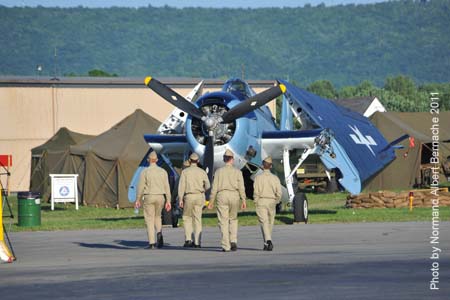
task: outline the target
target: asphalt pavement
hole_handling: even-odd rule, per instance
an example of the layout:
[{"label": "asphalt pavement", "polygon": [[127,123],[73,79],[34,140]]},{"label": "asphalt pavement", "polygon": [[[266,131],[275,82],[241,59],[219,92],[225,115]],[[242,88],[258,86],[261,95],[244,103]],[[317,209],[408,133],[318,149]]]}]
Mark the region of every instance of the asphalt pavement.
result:
[{"label": "asphalt pavement", "polygon": [[[439,230],[439,244],[430,245],[431,223],[408,223],[311,224],[283,225],[275,226],[273,236],[274,252],[264,252],[259,226],[239,227],[238,251],[223,253],[220,246],[220,232],[218,228],[204,228],[202,249],[187,249],[182,247],[184,240],[183,228],[164,228],[165,248],[156,250],[144,250],[147,244],[145,228],[133,230],[97,230],[42,232],[19,232],[10,234],[17,259],[13,264],[0,264],[0,299],[248,299],[421,299],[450,299],[450,222],[441,222]],[[433,261],[438,263],[439,290],[429,290],[433,274],[431,270]],[[433,245],[442,250],[438,259],[431,260]]]}]

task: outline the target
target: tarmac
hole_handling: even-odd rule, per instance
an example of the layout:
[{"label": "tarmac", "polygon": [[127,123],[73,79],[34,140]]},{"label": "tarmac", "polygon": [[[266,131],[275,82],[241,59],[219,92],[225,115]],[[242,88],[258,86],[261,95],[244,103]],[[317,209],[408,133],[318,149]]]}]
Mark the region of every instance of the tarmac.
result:
[{"label": "tarmac", "polygon": [[[314,224],[281,225],[275,226],[273,236],[274,252],[261,251],[263,245],[259,226],[239,227],[238,251],[223,253],[220,246],[220,233],[218,228],[204,228],[202,249],[187,249],[182,247],[184,240],[183,228],[164,228],[165,248],[156,250],[145,250],[147,239],[144,228],[132,230],[103,230],[36,232],[18,232],[10,234],[17,260],[10,264],[0,264],[0,299],[239,299],[421,299],[450,299],[450,222],[441,222],[439,229],[439,244],[430,244],[432,229],[431,223],[400,223]],[[431,270],[433,262],[438,262],[438,290],[429,290],[433,274]],[[438,259],[431,259],[433,246],[443,249]]]}]

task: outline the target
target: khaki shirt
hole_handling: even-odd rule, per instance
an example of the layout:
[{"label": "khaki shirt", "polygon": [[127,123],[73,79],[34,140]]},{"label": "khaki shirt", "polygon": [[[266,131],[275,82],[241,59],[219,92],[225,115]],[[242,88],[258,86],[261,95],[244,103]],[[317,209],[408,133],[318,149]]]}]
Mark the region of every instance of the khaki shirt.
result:
[{"label": "khaki shirt", "polygon": [[246,200],[245,188],[244,183],[242,172],[237,169],[231,165],[224,165],[226,166],[219,168],[215,173],[211,193],[210,198],[210,202],[214,203],[215,200],[218,193],[224,191],[229,191],[238,192],[240,197],[243,202]]},{"label": "khaki shirt", "polygon": [[183,170],[181,174],[178,189],[178,193],[179,199],[183,199],[184,195],[189,194],[202,194],[210,188],[210,183],[206,172],[194,164],[189,167]]},{"label": "khaki shirt", "polygon": [[281,185],[279,178],[271,173],[270,170],[264,170],[264,172],[256,177],[254,183],[254,201],[257,202],[260,198],[273,199],[277,202],[280,202],[282,194]]},{"label": "khaki shirt", "polygon": [[171,201],[171,194],[169,185],[168,176],[167,172],[162,168],[155,164],[151,164],[148,168],[145,169],[141,172],[138,187],[137,199],[141,199],[145,195],[165,195],[166,201]]}]

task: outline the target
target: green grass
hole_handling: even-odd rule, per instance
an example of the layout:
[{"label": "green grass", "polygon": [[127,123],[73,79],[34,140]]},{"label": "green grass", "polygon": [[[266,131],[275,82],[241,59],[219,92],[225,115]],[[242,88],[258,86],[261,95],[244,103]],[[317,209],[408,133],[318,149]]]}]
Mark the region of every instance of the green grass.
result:
[{"label": "green grass", "polygon": [[[41,226],[31,227],[18,227],[17,197],[9,197],[9,201],[13,208],[12,231],[64,230],[144,228],[144,221],[142,211],[135,217],[133,209],[123,209],[99,208],[80,206],[78,212],[73,204],[57,204],[54,211],[50,211],[50,204],[44,202],[41,206]],[[386,222],[409,221],[431,221],[431,208],[416,208],[411,212],[407,209],[344,209],[347,193],[336,193],[334,194],[308,194],[309,206],[309,223],[340,223],[363,222]],[[239,213],[239,224],[243,226],[258,224],[253,201],[247,201],[248,207],[246,211]],[[217,217],[215,211],[204,210],[203,226],[217,226]],[[276,216],[276,224],[293,224],[293,212],[286,211]],[[450,207],[440,207],[440,221],[450,221]],[[4,224],[8,228],[10,219],[4,217]],[[9,212],[4,208],[4,215],[8,216]]]}]

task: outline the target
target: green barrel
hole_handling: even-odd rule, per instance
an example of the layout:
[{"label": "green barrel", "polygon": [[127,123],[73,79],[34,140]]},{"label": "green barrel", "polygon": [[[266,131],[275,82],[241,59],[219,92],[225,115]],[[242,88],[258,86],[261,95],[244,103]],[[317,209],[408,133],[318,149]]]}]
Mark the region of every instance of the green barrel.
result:
[{"label": "green barrel", "polygon": [[33,226],[40,226],[41,224],[40,193],[32,192],[20,192],[17,194],[18,202],[18,226],[28,227]]}]

